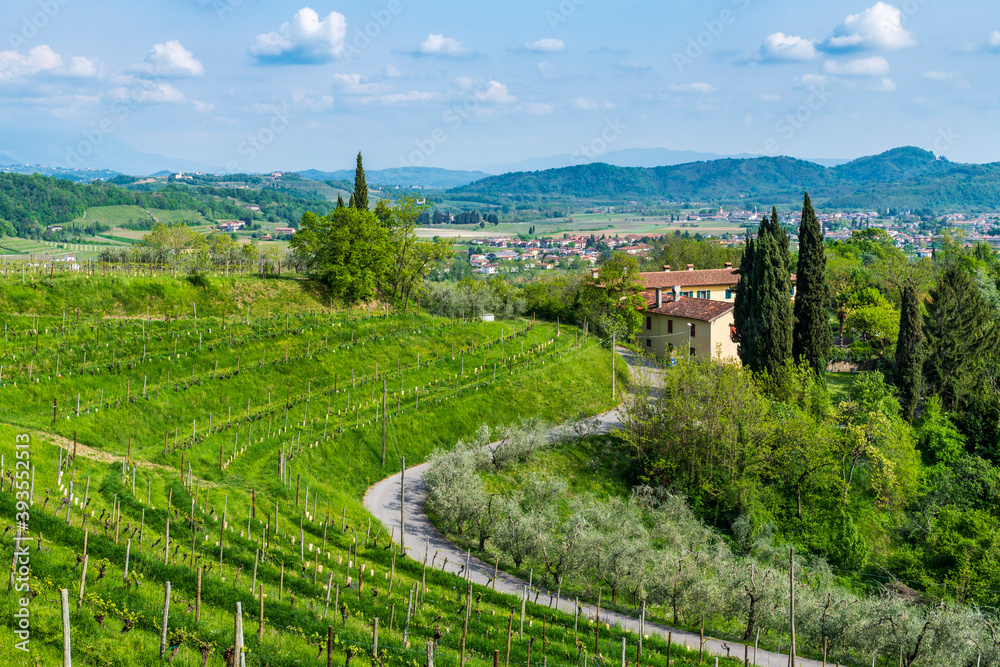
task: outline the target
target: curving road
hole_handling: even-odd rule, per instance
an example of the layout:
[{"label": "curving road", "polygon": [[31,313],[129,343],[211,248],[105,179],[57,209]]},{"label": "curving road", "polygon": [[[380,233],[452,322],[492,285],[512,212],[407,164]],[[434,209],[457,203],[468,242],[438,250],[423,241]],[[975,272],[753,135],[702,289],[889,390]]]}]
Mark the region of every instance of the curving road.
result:
[{"label": "curving road", "polygon": [[[412,558],[421,562],[428,553],[428,562],[441,569],[465,577],[475,584],[492,587],[494,566],[468,554],[449,541],[428,519],[423,509],[427,493],[423,478],[429,462],[406,469],[403,517],[405,529],[405,551]],[[389,530],[395,543],[400,544],[401,505],[400,500],[401,474],[395,474],[370,487],[364,498],[365,507]],[[672,631],[674,641],[697,651],[700,635],[647,621],[645,627],[645,634],[659,634],[664,638]],[[652,384],[656,380],[652,367],[622,348],[616,351],[626,360],[634,377],[641,382]],[[742,659],[745,645],[708,638],[704,643],[707,654]],[[751,664],[767,667],[788,667],[788,656],[764,650],[755,651],[752,645],[747,648]],[[498,574],[495,590],[521,598],[529,583],[501,570]],[[601,608],[600,620],[639,634],[639,618]],[[553,606],[571,614],[575,601],[565,597],[558,598],[553,592],[543,591],[536,599],[545,604],[551,597]],[[608,432],[620,425],[618,409],[600,416],[600,432]],[[820,667],[822,662],[804,658],[796,658],[796,664],[802,667]],[[598,611],[593,605],[582,604],[583,615],[593,619]],[[464,572],[468,558],[470,572]]]}]

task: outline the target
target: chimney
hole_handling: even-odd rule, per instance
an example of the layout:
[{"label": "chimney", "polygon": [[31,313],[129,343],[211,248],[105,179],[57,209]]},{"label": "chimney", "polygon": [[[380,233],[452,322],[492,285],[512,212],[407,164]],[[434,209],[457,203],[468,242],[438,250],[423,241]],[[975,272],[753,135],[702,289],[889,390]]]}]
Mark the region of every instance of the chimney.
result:
[{"label": "chimney", "polygon": [[725,264],[725,268],[728,269],[732,269],[733,267],[733,266],[732,262],[726,262]]},{"label": "chimney", "polygon": [[663,292],[662,288],[656,288],[655,293],[656,294],[655,307],[658,309],[662,308]]},{"label": "chimney", "polygon": [[673,299],[674,303],[678,302],[680,298],[681,290],[680,286],[674,286],[673,289]]},{"label": "chimney", "polygon": [[694,271],[694,264],[688,264],[687,266],[687,270],[690,271]]},{"label": "chimney", "polygon": [[666,272],[670,272],[671,270],[671,266],[669,265],[664,265],[663,267],[663,271]]}]

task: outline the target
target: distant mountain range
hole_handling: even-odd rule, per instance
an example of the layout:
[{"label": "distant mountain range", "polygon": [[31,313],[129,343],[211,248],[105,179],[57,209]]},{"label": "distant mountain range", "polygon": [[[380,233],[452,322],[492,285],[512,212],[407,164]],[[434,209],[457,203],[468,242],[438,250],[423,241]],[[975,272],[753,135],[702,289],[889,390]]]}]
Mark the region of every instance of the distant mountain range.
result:
[{"label": "distant mountain range", "polygon": [[[376,185],[438,189],[445,189],[463,186],[491,175],[485,172],[471,171],[461,171],[436,168],[404,167],[381,170],[366,170],[365,175],[368,182]],[[320,181],[332,180],[337,181],[343,180],[354,181],[355,169],[328,172],[311,169],[297,172],[304,178]]]},{"label": "distant mountain range", "polygon": [[[727,159],[743,159],[763,157],[755,154],[745,154],[728,155],[690,151],[674,150],[662,148],[636,148],[608,152],[598,156],[588,157],[581,155],[566,154],[548,157],[528,159],[512,164],[490,166],[486,170],[496,175],[514,172],[524,172],[548,170],[597,163],[602,163],[620,167],[643,167],[648,168]],[[808,159],[807,161],[830,167],[845,163],[848,160],[830,159]]]},{"label": "distant mountain range", "polygon": [[533,172],[519,172],[490,177],[446,192],[447,198],[488,203],[500,203],[534,198],[539,201],[580,201],[707,202],[769,206],[800,203],[804,191],[827,207],[851,209],[931,209],[940,212],[954,207],[966,210],[1000,210],[1000,163],[980,165],[952,163],[916,147],[905,147],[831,167],[787,157],[732,158],[651,168],[621,167],[598,163]]}]

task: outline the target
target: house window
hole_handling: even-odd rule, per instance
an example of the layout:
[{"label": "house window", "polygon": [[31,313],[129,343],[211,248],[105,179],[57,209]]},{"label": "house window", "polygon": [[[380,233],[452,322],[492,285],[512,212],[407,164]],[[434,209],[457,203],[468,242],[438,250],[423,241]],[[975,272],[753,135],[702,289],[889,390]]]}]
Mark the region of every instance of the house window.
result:
[{"label": "house window", "polygon": [[647,330],[651,330],[652,326],[652,321],[651,316],[647,316],[646,319],[646,328]]},{"label": "house window", "polygon": [[791,294],[794,298],[796,291],[795,285],[792,285],[791,292]]},{"label": "house window", "polygon": [[652,343],[651,339],[646,339],[646,347],[651,347]]},{"label": "house window", "polygon": [[692,338],[696,336],[696,327],[695,323],[691,323],[690,326],[690,334]]},{"label": "house window", "polygon": [[728,301],[729,300],[733,298],[733,293],[731,289],[727,289],[725,292],[725,297]]},{"label": "house window", "polygon": [[695,348],[691,347],[689,351],[691,357],[692,357],[696,356],[696,352]]},{"label": "house window", "polygon": [[697,298],[702,299],[711,300],[711,292],[707,290],[699,290],[697,293]]},{"label": "house window", "polygon": [[693,298],[693,292],[689,291],[685,292],[681,292],[680,294],[682,297]]},{"label": "house window", "polygon": [[673,325],[673,321],[672,319],[667,321],[667,324],[668,334],[672,334],[674,329]]}]

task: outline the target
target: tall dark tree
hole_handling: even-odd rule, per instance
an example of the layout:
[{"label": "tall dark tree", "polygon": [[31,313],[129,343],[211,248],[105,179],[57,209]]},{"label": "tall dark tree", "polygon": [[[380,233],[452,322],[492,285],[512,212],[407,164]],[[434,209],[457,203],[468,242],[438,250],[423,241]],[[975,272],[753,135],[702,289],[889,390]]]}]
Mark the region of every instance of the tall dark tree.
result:
[{"label": "tall dark tree", "polygon": [[795,300],[792,354],[797,362],[807,364],[821,374],[825,372],[826,357],[833,343],[829,320],[830,290],[826,278],[826,261],[822,230],[809,196],[806,192],[799,233],[799,251]]},{"label": "tall dark tree", "polygon": [[924,323],[927,353],[924,370],[929,390],[940,396],[945,409],[954,410],[973,392],[982,373],[994,331],[994,326],[988,313],[986,303],[968,273],[958,263],[953,263],[944,273],[931,291]]},{"label": "tall dark tree", "polygon": [[369,210],[369,194],[363,165],[362,154],[359,152],[357,160],[353,198],[353,206],[358,209],[365,211]]},{"label": "tall dark tree", "polygon": [[924,340],[918,296],[915,286],[911,283],[902,287],[899,335],[897,340],[894,369],[895,382],[899,392],[902,415],[908,422],[912,422],[914,411],[920,396],[922,381],[923,349]]},{"label": "tall dark tree", "polygon": [[342,196],[343,195],[338,193],[338,199],[336,207],[337,209],[341,209],[345,208],[345,204]]},{"label": "tall dark tree", "polygon": [[737,288],[734,316],[739,354],[744,364],[753,371],[776,374],[791,356],[792,341],[793,308],[791,297],[789,237],[780,224],[776,209],[772,209],[772,216],[763,218],[755,241],[747,243],[747,251],[741,264],[741,278]]},{"label": "tall dark tree", "polygon": [[748,231],[745,241],[745,247],[739,271],[740,279],[736,286],[734,302],[734,318],[735,332],[733,338],[737,345],[738,353],[743,364],[749,368],[756,367],[758,333],[751,328],[755,320],[752,315],[755,309],[757,283],[755,279],[756,259],[756,243]]}]

